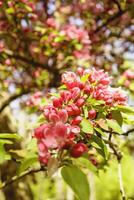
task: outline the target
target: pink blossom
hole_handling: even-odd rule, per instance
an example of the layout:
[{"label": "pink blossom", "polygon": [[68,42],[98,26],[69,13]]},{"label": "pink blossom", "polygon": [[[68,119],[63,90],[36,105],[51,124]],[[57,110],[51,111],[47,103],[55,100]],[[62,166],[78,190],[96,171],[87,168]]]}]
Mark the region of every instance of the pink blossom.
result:
[{"label": "pink blossom", "polygon": [[48,26],[52,27],[53,28],[57,27],[56,26],[56,22],[54,18],[48,18],[46,22]]},{"label": "pink blossom", "polygon": [[[47,106],[41,109],[43,110],[46,122],[39,127],[35,129],[34,133],[34,137],[37,138],[39,147],[39,158],[42,163],[47,164],[49,159],[53,154],[53,150],[57,152],[65,149],[70,151],[74,148],[74,152],[71,156],[78,157],[88,150],[87,146],[81,142],[78,142],[82,139],[81,130],[81,121],[85,118],[89,120],[94,126],[96,122],[96,118],[99,112],[94,105],[90,104],[90,97],[92,103],[92,99],[101,100],[102,100],[102,105],[107,105],[108,108],[113,107],[117,105],[125,105],[127,101],[126,95],[122,91],[119,87],[116,89],[110,86],[111,78],[103,70],[97,70],[93,68],[93,70],[89,69],[79,69],[76,75],[74,72],[65,72],[62,76],[62,83],[66,85],[65,90],[60,92],[58,98],[54,97],[52,98],[52,102]],[[85,112],[85,106],[87,110],[87,115]],[[38,100],[38,93],[37,95],[36,95]]]},{"label": "pink blossom", "polygon": [[58,115],[60,119],[63,123],[66,123],[68,119],[68,114],[66,110],[64,109],[63,109],[59,111],[58,114]]},{"label": "pink blossom", "polygon": [[43,142],[42,140],[39,140],[38,144],[39,154],[39,159],[41,163],[46,165],[47,164],[49,160],[51,155],[50,154],[47,147],[46,146]]}]

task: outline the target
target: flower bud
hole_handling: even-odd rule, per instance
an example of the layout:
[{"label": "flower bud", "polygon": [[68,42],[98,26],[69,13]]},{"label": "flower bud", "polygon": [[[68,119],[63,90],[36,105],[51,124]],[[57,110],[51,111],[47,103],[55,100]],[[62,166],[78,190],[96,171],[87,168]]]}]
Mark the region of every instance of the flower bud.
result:
[{"label": "flower bud", "polygon": [[79,144],[76,144],[72,147],[71,152],[71,156],[75,158],[77,158],[81,156],[86,152],[88,151],[88,150],[87,146],[83,143],[77,143]]}]

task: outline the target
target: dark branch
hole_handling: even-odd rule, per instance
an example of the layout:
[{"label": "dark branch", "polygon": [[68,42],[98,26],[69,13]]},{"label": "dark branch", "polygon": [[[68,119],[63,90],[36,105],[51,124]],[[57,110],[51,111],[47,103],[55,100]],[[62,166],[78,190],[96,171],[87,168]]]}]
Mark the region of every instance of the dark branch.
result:
[{"label": "dark branch", "polygon": [[[10,103],[18,98],[19,98],[24,95],[28,94],[33,91],[34,88],[30,88],[26,90],[22,90],[21,92],[13,94],[14,95],[9,96],[9,98],[4,101],[0,107],[0,114]],[[54,76],[46,88],[55,88],[59,87],[60,77],[60,75],[57,71],[57,73],[55,72]]]},{"label": "dark branch", "polygon": [[116,148],[116,145],[112,143],[112,142],[108,140],[108,141],[105,142],[108,143],[110,148],[114,151],[113,152],[119,162],[122,158],[122,155],[120,151]]},{"label": "dark branch", "polygon": [[11,58],[17,59],[21,61],[25,62],[31,65],[33,65],[37,67],[40,67],[49,71],[49,72],[53,72],[54,71],[50,66],[49,68],[48,64],[43,64],[36,61],[32,59],[29,59],[23,56],[16,54],[7,54],[8,57]]},{"label": "dark branch", "polygon": [[134,128],[132,129],[131,129],[122,134],[122,135],[127,136],[131,133],[134,132]]},{"label": "dark branch", "polygon": [[116,14],[107,19],[107,21],[106,21],[95,30],[94,33],[98,33],[101,29],[105,27],[112,22],[123,15],[125,13],[129,10],[127,9],[119,11],[116,13]]},{"label": "dark branch", "polygon": [[27,171],[26,171],[19,176],[15,176],[11,178],[11,179],[4,182],[2,184],[0,187],[0,189],[3,189],[9,185],[15,182],[28,175],[39,172],[44,171],[46,171],[46,169],[42,167],[38,169],[31,169]]},{"label": "dark branch", "polygon": [[113,0],[113,1],[117,6],[119,11],[121,12],[122,10],[119,2],[117,1],[119,0]]},{"label": "dark branch", "polygon": [[12,95],[7,99],[6,99],[0,107],[0,114],[6,107],[7,106],[14,100],[22,96],[23,95],[27,94],[31,91],[29,90],[26,90],[22,91],[18,93],[16,93]]},{"label": "dark branch", "polygon": [[103,129],[101,130],[107,133],[118,135],[123,136],[121,135],[126,136],[127,136],[131,133],[134,132],[134,128],[131,129],[121,134],[117,133],[117,132]]}]

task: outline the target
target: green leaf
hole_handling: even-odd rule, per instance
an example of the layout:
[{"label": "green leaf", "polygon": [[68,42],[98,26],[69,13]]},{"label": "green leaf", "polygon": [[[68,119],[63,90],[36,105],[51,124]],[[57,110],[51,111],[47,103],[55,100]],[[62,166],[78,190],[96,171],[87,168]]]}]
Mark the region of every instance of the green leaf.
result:
[{"label": "green leaf", "polygon": [[84,83],[88,80],[89,74],[87,74],[81,77],[81,82]]},{"label": "green leaf", "polygon": [[89,105],[98,106],[106,103],[102,100],[97,100],[93,98],[89,97],[87,100],[88,104],[89,103],[91,104]]},{"label": "green leaf", "polygon": [[21,163],[18,170],[18,174],[20,174],[24,171],[30,167],[34,166],[38,164],[39,164],[37,150],[37,141],[34,137],[28,144],[27,148],[26,149],[26,155],[22,161],[21,159]]},{"label": "green leaf", "polygon": [[27,148],[27,152],[28,150],[30,155],[32,153],[30,152],[35,152],[36,154],[37,150],[37,142],[36,138],[32,138],[30,142],[29,141]]},{"label": "green leaf", "polygon": [[0,139],[0,163],[2,163],[6,160],[10,160],[11,158],[11,157],[5,150],[4,145],[7,144],[11,144],[13,143],[9,140],[4,139]]},{"label": "green leaf", "polygon": [[101,119],[99,119],[95,122],[103,129],[108,130],[108,126],[106,122],[106,120],[99,118]]},{"label": "green leaf", "polygon": [[30,167],[31,167],[39,162],[38,159],[38,155],[31,155],[31,156],[24,159],[20,165],[18,172],[18,176],[20,174]]},{"label": "green leaf", "polygon": [[103,140],[97,136],[93,135],[92,138],[92,140],[91,145],[95,147],[99,154],[106,159],[107,159],[108,155],[107,147]]},{"label": "green leaf", "polygon": [[41,114],[38,118],[38,119],[37,123],[41,124],[45,122],[45,118],[43,114]]},{"label": "green leaf", "polygon": [[62,85],[59,87],[58,88],[59,90],[63,90],[61,89],[65,90],[66,89],[66,85],[62,84],[64,85]]},{"label": "green leaf", "polygon": [[114,110],[110,113],[112,113],[112,118],[116,120],[120,126],[122,126],[123,120],[123,118],[121,112],[117,110]]},{"label": "green leaf", "polygon": [[6,13],[10,14],[14,14],[15,11],[13,7],[8,8],[6,9]]},{"label": "green leaf", "polygon": [[82,157],[75,159],[75,161],[77,164],[78,165],[81,167],[86,168],[93,172],[97,175],[98,170],[97,169],[91,162],[89,159]]},{"label": "green leaf", "polygon": [[44,106],[48,105],[48,102],[46,98],[42,98],[40,104],[42,106]]},{"label": "green leaf", "polygon": [[26,155],[26,150],[25,149],[21,149],[17,150],[12,149],[10,150],[9,151],[9,152],[12,157],[13,158],[18,161],[21,161],[23,158],[24,160],[24,158]]},{"label": "green leaf", "polygon": [[123,122],[126,124],[128,124],[133,125],[134,123],[134,115],[132,114],[130,114],[122,113],[123,118]]},{"label": "green leaf", "polygon": [[103,136],[107,136],[106,135],[100,128],[95,127],[94,129]]},{"label": "green leaf", "polygon": [[118,105],[117,108],[118,110],[124,113],[130,114],[134,114],[134,108],[133,107],[125,106]]},{"label": "green leaf", "polygon": [[86,107],[84,107],[84,117],[87,118],[88,116],[88,108]]},{"label": "green leaf", "polygon": [[21,138],[21,136],[17,134],[13,133],[0,133],[0,139],[13,139],[20,140]]},{"label": "green leaf", "polygon": [[82,48],[82,44],[76,44],[75,47],[77,50],[81,50]]},{"label": "green leaf", "polygon": [[25,8],[28,12],[32,12],[32,8],[29,6],[25,4]]},{"label": "green leaf", "polygon": [[88,133],[93,134],[93,126],[91,122],[87,119],[83,119],[81,123],[82,129],[82,130],[84,133]]},{"label": "green leaf", "polygon": [[1,146],[0,144],[0,163],[2,163],[6,160],[10,160],[11,158],[11,156],[5,151],[4,146]]},{"label": "green leaf", "polygon": [[107,123],[110,128],[115,132],[120,133],[118,134],[122,134],[122,130],[120,126],[116,120],[112,119],[107,119]]},{"label": "green leaf", "polygon": [[64,166],[61,171],[61,174],[64,180],[71,188],[74,192],[78,198],[80,200],[89,200],[89,195],[90,193],[89,188],[89,184],[87,178],[87,176],[77,167],[72,165],[70,166]]},{"label": "green leaf", "polygon": [[59,98],[60,96],[60,94],[58,93],[50,93],[51,96]]},{"label": "green leaf", "polygon": [[134,91],[134,82],[132,82],[129,87],[131,91]]},{"label": "green leaf", "polygon": [[7,139],[0,139],[0,144],[4,145],[5,144],[12,144],[13,142]]},{"label": "green leaf", "polygon": [[58,36],[54,39],[55,40],[53,41],[58,43],[64,41],[65,37],[66,36]]}]

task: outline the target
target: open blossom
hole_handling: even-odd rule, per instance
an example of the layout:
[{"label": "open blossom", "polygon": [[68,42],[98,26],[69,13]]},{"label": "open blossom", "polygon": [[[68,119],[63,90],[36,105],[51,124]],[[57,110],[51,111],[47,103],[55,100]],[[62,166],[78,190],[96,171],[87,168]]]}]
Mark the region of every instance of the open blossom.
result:
[{"label": "open blossom", "polygon": [[62,76],[62,83],[68,84],[66,83],[70,82],[72,83],[76,81],[77,77],[77,75],[73,72],[65,72]]},{"label": "open blossom", "polygon": [[[46,106],[42,109],[46,122],[39,127],[35,129],[33,136],[37,138],[39,149],[39,159],[42,164],[47,164],[52,155],[53,151],[57,152],[61,150],[67,150],[70,155],[75,158],[79,157],[88,152],[87,144],[82,142],[83,135],[81,135],[82,130],[81,123],[85,116],[84,108],[87,108],[86,120],[89,120],[92,125],[94,125],[98,113],[98,109],[90,107],[90,99],[94,99],[102,102],[102,106],[106,106],[109,110],[113,107],[117,105],[125,105],[127,101],[127,97],[120,88],[114,88],[110,86],[111,81],[111,77],[106,73],[102,70],[90,69],[86,69],[78,68],[77,73],[71,72],[65,72],[62,76],[62,82],[66,87],[66,89],[61,91],[57,97],[52,97],[52,102]],[[90,135],[90,129],[89,132]]]},{"label": "open blossom", "polygon": [[41,139],[40,141],[39,139],[38,143],[39,155],[39,159],[42,164],[47,164],[50,158],[50,154],[47,147],[46,146]]}]

